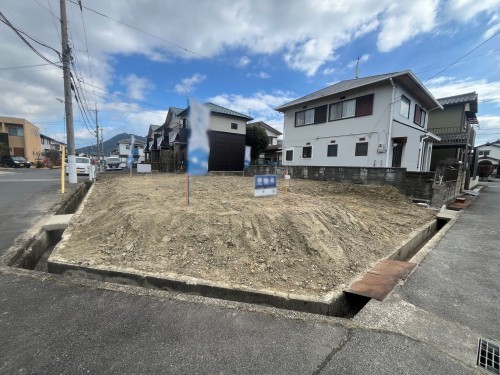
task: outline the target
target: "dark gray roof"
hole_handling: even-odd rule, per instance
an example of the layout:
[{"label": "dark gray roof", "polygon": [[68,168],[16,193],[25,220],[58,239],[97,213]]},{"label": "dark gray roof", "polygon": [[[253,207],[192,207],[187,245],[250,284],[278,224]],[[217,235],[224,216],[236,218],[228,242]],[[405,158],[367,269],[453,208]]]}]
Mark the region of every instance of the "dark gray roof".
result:
[{"label": "dark gray roof", "polygon": [[282,133],[277,130],[269,125],[262,121],[260,121],[256,122],[247,124],[247,126],[258,125],[264,126],[263,127],[271,132],[272,132],[279,136],[280,135],[282,135]]},{"label": "dark gray roof", "polygon": [[170,111],[175,115],[177,116],[178,115],[184,111],[184,108],[173,107],[169,107],[169,111]]},{"label": "dark gray roof", "polygon": [[242,114],[237,112],[223,107],[212,103],[206,103],[205,105],[210,108],[212,112],[231,116],[240,117],[244,119],[251,120],[253,120],[253,118],[247,115]]},{"label": "dark gray roof", "polygon": [[439,103],[444,106],[459,104],[471,103],[471,111],[477,113],[477,107],[478,95],[475,91],[470,93],[462,94],[438,99]]},{"label": "dark gray roof", "polygon": [[417,89],[420,93],[416,94],[424,101],[428,108],[440,107],[440,105],[434,97],[410,70],[389,73],[367,77],[358,78],[342,81],[302,97],[275,108],[276,110],[281,112],[290,107],[321,98],[335,95],[359,88],[364,87],[388,80],[392,78],[400,83],[407,88],[413,90]]},{"label": "dark gray roof", "polygon": [[[215,113],[225,115],[242,118],[248,121],[253,120],[253,118],[249,116],[240,113],[226,108],[212,103],[205,103],[206,106],[210,109],[212,113]],[[186,115],[186,113],[187,109],[185,109],[178,115]]]}]

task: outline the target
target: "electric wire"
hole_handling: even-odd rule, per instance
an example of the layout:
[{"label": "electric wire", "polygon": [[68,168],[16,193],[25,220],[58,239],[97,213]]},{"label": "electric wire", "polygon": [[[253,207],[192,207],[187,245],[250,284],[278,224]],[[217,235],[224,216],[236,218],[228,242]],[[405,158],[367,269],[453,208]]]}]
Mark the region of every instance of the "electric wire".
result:
[{"label": "electric wire", "polygon": [[4,13],[0,12],[0,22],[5,24],[12,29],[23,42],[36,54],[41,58],[48,63],[58,67],[62,69],[62,66],[56,64],[47,58],[40,52],[34,47],[31,44],[23,35],[35,42],[57,53],[58,57],[62,62],[62,57],[60,52],[49,46],[43,43],[38,41],[24,32],[20,30],[13,25],[11,23],[3,14]]},{"label": "electric wire", "polygon": [[458,59],[453,62],[449,64],[443,69],[438,72],[423,82],[425,83],[429,81],[442,73],[465,58],[465,57],[469,55],[483,45],[495,37],[500,34],[500,31],[498,31],[490,37],[485,40],[481,43],[468,52]]}]

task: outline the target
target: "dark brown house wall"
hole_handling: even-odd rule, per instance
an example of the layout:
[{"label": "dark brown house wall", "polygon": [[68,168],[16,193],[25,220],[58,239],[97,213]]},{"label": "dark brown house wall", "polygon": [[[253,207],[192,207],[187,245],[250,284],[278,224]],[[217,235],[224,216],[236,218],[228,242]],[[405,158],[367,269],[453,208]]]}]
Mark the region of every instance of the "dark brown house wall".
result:
[{"label": "dark brown house wall", "polygon": [[208,171],[242,171],[243,167],[245,147],[245,135],[241,134],[236,134],[214,131],[209,131],[208,134],[210,146],[209,166]]}]

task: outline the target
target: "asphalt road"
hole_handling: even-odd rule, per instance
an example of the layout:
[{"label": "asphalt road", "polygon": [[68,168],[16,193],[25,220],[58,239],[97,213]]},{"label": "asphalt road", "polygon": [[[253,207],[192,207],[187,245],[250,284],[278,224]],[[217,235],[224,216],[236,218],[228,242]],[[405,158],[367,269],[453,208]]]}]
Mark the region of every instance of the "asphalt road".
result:
[{"label": "asphalt road", "polygon": [[[4,254],[7,249],[14,243],[15,239],[21,235],[30,228],[37,220],[50,213],[51,208],[61,199],[60,169],[46,170],[48,169],[24,168],[15,169],[9,168],[0,168],[0,255]],[[66,183],[66,190],[69,191],[70,186]],[[89,177],[79,176],[79,180]]]}]

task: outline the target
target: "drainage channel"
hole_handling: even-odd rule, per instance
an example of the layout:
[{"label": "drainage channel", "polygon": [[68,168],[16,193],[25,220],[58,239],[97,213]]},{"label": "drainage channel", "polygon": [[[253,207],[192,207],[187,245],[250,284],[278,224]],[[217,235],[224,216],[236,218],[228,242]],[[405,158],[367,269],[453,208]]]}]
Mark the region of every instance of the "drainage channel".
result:
[{"label": "drainage channel", "polygon": [[[348,292],[341,292],[327,298],[314,298],[310,299],[296,298],[284,294],[274,293],[263,293],[252,290],[238,290],[215,284],[194,282],[188,278],[184,279],[174,280],[122,272],[118,270],[99,270],[81,266],[48,263],[48,259],[52,251],[62,238],[65,229],[44,230],[28,244],[18,251],[14,257],[9,261],[8,266],[27,269],[42,272],[47,272],[122,284],[138,286],[149,288],[200,295],[206,297],[230,300],[240,302],[260,304],[279,308],[343,318],[353,318],[372,298]],[[448,220],[439,218],[409,240],[388,258],[405,261],[410,259],[447,224]],[[57,213],[62,214],[75,213],[84,198],[91,184],[85,184],[72,195]]]}]

